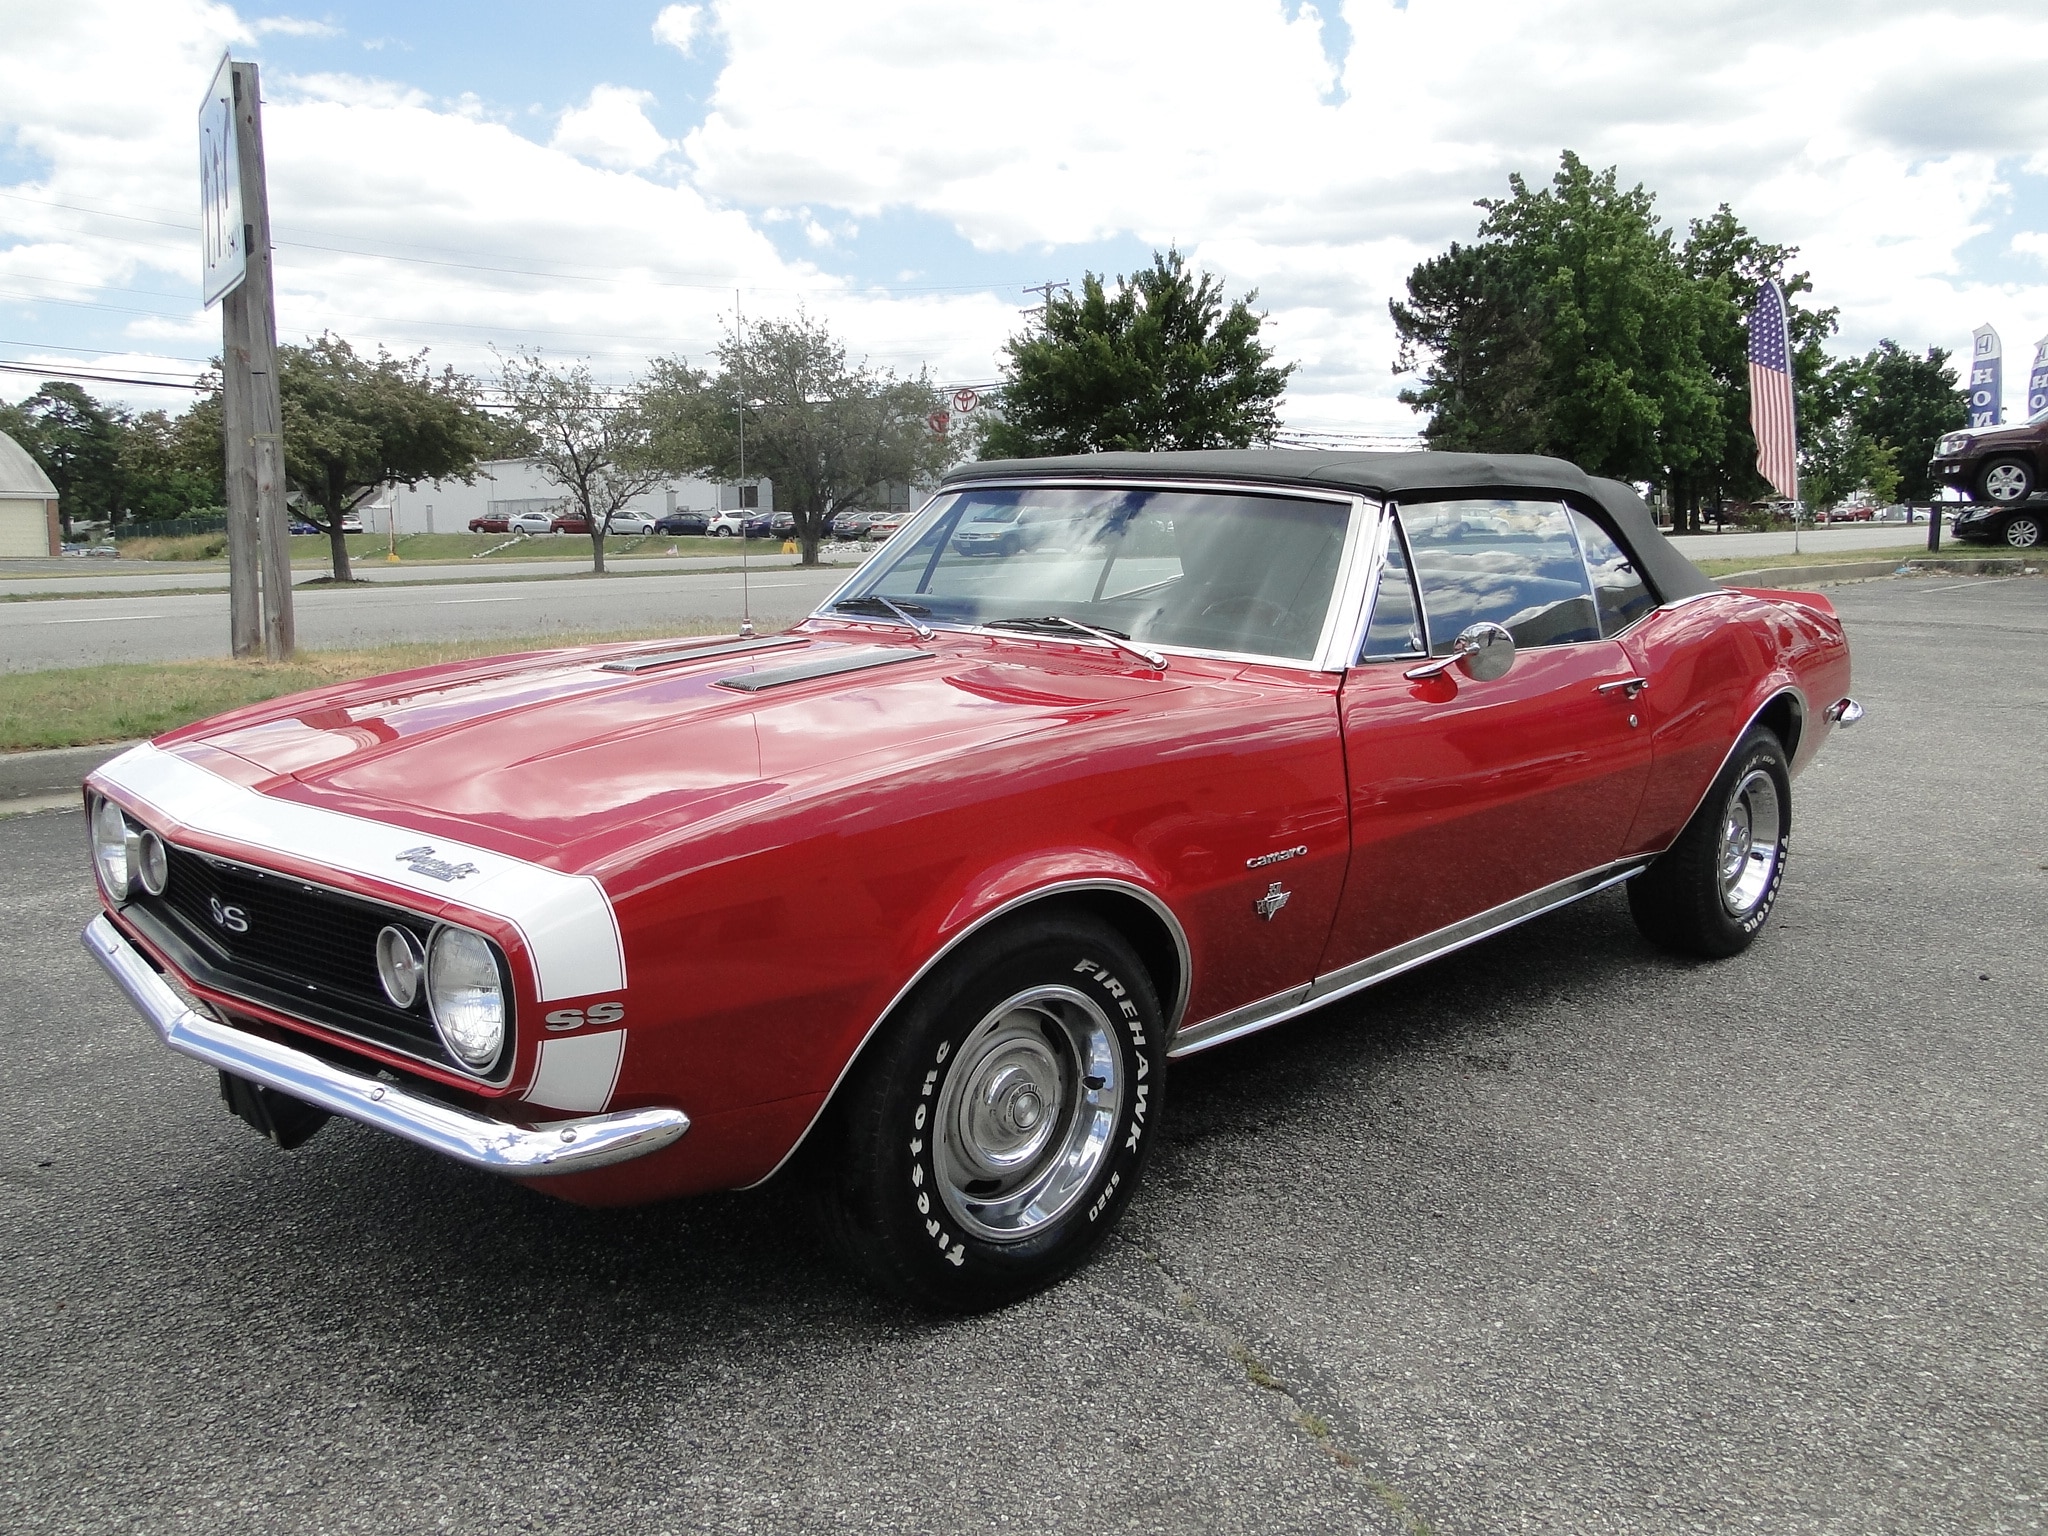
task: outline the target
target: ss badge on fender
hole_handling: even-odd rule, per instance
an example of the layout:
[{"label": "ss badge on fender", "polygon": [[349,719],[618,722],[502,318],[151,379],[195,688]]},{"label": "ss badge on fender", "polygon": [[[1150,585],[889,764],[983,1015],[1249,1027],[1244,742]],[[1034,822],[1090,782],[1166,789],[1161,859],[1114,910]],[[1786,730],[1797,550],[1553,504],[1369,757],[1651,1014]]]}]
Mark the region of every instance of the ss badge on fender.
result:
[{"label": "ss badge on fender", "polygon": [[1261,920],[1270,922],[1291,898],[1291,892],[1285,889],[1280,882],[1272,882],[1264,896],[1255,901],[1254,908],[1256,914]]},{"label": "ss badge on fender", "polygon": [[545,1025],[552,1030],[564,1030],[580,1027],[586,1023],[595,1025],[614,1024],[623,1020],[623,1003],[607,1002],[592,1005],[587,1009],[566,1008],[553,1011],[545,1015]]}]

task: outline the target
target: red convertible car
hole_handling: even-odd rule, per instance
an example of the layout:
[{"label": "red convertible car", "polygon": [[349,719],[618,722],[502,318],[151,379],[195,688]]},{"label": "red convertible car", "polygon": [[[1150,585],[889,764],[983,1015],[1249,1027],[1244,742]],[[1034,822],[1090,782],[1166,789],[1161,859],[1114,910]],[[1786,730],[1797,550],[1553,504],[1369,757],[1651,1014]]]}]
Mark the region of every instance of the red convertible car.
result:
[{"label": "red convertible car", "polygon": [[[1837,725],[1858,719],[1842,625],[1820,595],[1719,589],[1667,545],[1633,492],[1549,458],[1250,451],[1051,459],[966,466],[809,620],[775,636],[598,646],[444,665],[269,702],[173,732],[107,763],[86,784],[103,906],[85,942],[170,1046],[218,1069],[229,1106],[285,1146],[337,1113],[582,1203],[625,1203],[756,1184],[800,1156],[828,1227],[875,1284],[941,1309],[993,1306],[1054,1281],[1086,1257],[1131,1199],[1162,1118],[1169,1060],[1262,1029],[1621,881],[1648,936],[1691,955],[1731,957],[1766,923],[1784,875],[1793,779]],[[1066,530],[1040,547],[962,553],[958,531],[1011,513]]]}]

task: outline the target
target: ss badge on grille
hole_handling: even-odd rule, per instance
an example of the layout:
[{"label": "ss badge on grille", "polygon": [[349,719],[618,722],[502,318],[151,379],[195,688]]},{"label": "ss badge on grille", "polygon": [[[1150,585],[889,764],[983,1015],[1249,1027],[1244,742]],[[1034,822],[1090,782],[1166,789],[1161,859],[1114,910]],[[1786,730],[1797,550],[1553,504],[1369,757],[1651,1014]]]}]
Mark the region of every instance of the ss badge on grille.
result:
[{"label": "ss badge on grille", "polygon": [[239,934],[249,932],[249,925],[245,911],[238,906],[223,904],[217,896],[209,900],[210,914],[215,924],[231,932]]}]

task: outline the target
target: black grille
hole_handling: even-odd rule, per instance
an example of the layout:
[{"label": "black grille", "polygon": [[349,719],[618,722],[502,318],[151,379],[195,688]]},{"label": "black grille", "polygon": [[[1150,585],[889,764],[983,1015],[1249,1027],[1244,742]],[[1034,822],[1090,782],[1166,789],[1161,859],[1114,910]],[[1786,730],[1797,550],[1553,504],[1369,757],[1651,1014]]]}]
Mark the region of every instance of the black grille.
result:
[{"label": "black grille", "polygon": [[[411,1009],[397,1009],[383,993],[376,962],[376,937],[385,926],[405,927],[426,947],[436,923],[418,914],[320,887],[295,878],[167,845],[168,877],[163,897],[138,894],[123,910],[205,984],[442,1065],[459,1066],[442,1046],[423,993]],[[506,1049],[487,1077],[495,1077],[510,1062],[511,1032],[508,1028]],[[501,955],[498,964],[509,1007],[510,978]]]}]

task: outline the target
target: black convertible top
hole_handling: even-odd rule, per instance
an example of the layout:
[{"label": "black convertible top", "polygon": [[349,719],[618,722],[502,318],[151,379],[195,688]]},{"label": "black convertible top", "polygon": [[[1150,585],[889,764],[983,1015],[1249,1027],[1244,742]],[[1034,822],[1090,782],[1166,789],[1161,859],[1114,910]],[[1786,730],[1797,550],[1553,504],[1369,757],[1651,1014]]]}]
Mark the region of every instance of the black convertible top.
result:
[{"label": "black convertible top", "polygon": [[941,484],[996,478],[1111,478],[1228,480],[1331,489],[1397,499],[1470,489],[1500,493],[1533,492],[1575,496],[1601,511],[1663,601],[1719,589],[1664,538],[1649,507],[1624,483],[1591,476],[1567,461],[1547,456],[1422,452],[1360,452],[1287,449],[1246,449],[1142,453],[1125,452],[976,462],[957,466]]}]

